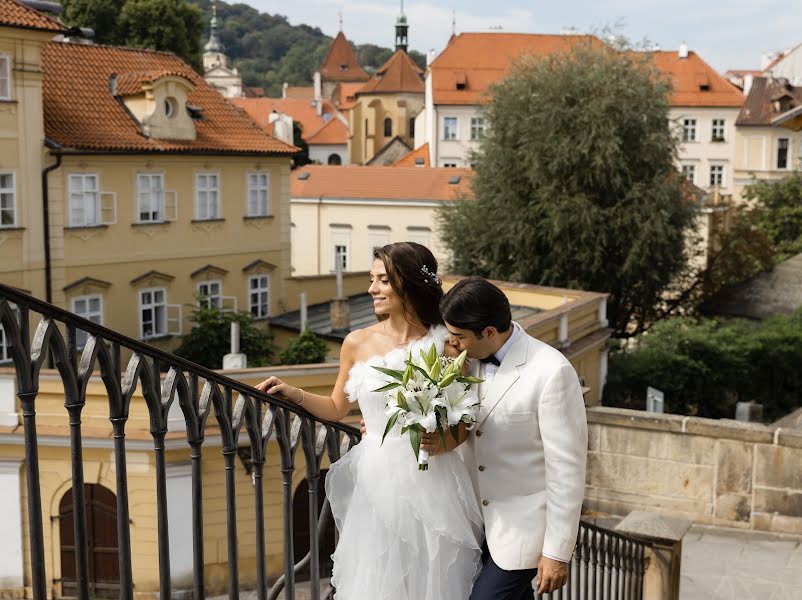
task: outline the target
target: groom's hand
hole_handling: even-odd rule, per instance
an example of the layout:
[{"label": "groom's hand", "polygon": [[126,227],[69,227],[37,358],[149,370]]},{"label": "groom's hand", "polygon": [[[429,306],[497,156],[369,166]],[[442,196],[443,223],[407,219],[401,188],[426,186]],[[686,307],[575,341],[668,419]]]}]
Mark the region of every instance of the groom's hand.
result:
[{"label": "groom's hand", "polygon": [[560,561],[543,556],[538,565],[538,594],[550,593],[562,587],[567,582],[567,564]]}]

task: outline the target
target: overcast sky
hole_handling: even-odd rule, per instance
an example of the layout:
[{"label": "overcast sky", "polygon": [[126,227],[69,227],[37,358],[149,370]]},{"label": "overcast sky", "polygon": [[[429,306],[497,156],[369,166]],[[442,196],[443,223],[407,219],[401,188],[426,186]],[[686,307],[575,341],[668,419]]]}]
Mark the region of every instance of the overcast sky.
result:
[{"label": "overcast sky", "polygon": [[[802,0],[616,0],[554,0],[537,2],[530,0],[454,0],[434,1],[406,0],[405,11],[409,18],[411,48],[424,52],[430,49],[441,50],[452,31],[452,11],[456,11],[456,32],[498,29],[509,32],[558,33],[565,27],[573,27],[587,32],[618,24],[620,32],[635,42],[646,39],[665,49],[675,49],[684,41],[716,69],[721,71],[732,68],[759,68],[761,54],[770,50],[783,50],[802,42]],[[292,24],[307,23],[332,36],[338,31],[338,14],[342,12],[345,34],[353,42],[392,46],[394,39],[394,22],[401,2],[386,0],[243,0],[263,12],[286,15]]]}]

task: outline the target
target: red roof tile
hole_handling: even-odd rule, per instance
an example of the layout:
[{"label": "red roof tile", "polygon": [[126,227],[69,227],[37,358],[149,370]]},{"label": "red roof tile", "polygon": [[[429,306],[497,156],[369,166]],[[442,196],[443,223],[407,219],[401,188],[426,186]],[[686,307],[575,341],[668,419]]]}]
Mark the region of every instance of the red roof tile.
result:
[{"label": "red roof tile", "polygon": [[355,55],[343,32],[339,32],[333,41],[325,58],[319,70],[323,79],[334,81],[364,81],[368,80],[370,76],[366,73],[358,63]]},{"label": "red roof tile", "polygon": [[[738,107],[742,106],[744,99],[743,93],[711,67],[694,52],[689,50],[687,58],[680,58],[678,51],[660,51],[650,53],[657,69],[669,76],[673,86],[670,102],[672,106],[681,106]],[[706,90],[701,88],[707,86]]]},{"label": "red roof tile", "polygon": [[[313,134],[326,124],[328,119],[336,119],[337,109],[327,100],[322,101],[322,114],[318,116],[316,108],[312,101],[308,99],[282,98],[233,98],[229,101],[244,110],[258,125],[268,131],[272,131],[269,121],[270,113],[275,112],[286,114],[301,125],[304,139]],[[327,112],[331,116],[327,118],[323,117]]]},{"label": "red roof tile", "polygon": [[347,144],[348,138],[348,126],[341,121],[337,116],[332,116],[325,124],[306,138],[305,139],[309,145],[338,145]]},{"label": "red roof tile", "polygon": [[67,28],[58,20],[46,15],[15,0],[0,0],[0,26],[4,26],[45,31],[56,33],[64,32]]},{"label": "red roof tile", "polygon": [[424,167],[428,168],[430,166],[429,153],[429,144],[427,142],[418,148],[410,152],[402,157],[391,166],[395,167]]},{"label": "red roof tile", "polygon": [[504,76],[514,61],[522,57],[532,55],[545,56],[558,51],[565,51],[580,43],[602,46],[603,42],[592,35],[561,35],[494,33],[463,33],[451,39],[449,44],[430,66],[432,77],[434,103],[444,105],[472,105],[484,102],[487,89]]},{"label": "red roof tile", "polygon": [[[469,169],[437,168],[346,166],[307,165],[294,171],[291,177],[291,198],[330,198],[353,199],[416,200],[448,201],[465,197],[471,195],[470,180],[474,171]],[[308,173],[308,178],[302,180],[298,177]],[[448,183],[457,179],[456,183]]]},{"label": "red roof tile", "polygon": [[[43,99],[45,134],[47,138],[66,148],[85,150],[135,152],[200,152],[290,154],[296,149],[268,135],[211,87],[188,65],[173,54],[146,50],[76,43],[50,42],[43,49]],[[190,81],[195,88],[188,94],[187,103],[201,108],[203,118],[195,121],[196,140],[168,140],[143,137],[140,126],[109,88],[114,75],[123,79],[124,88],[130,90],[137,78],[151,79],[164,73],[178,75]]]},{"label": "red roof tile", "polygon": [[356,94],[363,85],[361,82],[342,82],[337,85],[336,92],[336,105],[342,110],[350,109],[355,103]]},{"label": "red roof tile", "polygon": [[314,88],[311,86],[287,86],[284,90],[283,97],[289,99],[301,99],[312,100],[314,97]]},{"label": "red roof tile", "polygon": [[737,126],[770,126],[774,119],[794,108],[802,106],[802,87],[789,85],[787,80],[762,77],[756,77],[742,107],[736,122]]},{"label": "red roof tile", "polygon": [[423,72],[404,50],[397,50],[356,93],[359,94],[394,93],[404,92],[411,93],[424,93]]}]

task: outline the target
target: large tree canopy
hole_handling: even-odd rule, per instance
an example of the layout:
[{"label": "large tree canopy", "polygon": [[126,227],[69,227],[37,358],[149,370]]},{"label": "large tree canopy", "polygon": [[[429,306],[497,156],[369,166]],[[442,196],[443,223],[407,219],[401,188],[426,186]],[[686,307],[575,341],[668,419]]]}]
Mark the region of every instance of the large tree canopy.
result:
[{"label": "large tree canopy", "polygon": [[669,123],[668,84],[644,54],[580,45],[568,52],[519,62],[494,89],[485,113],[490,128],[474,160],[476,173],[473,183],[475,200],[455,203],[441,212],[443,236],[452,253],[452,271],[524,282],[610,292],[608,315],[612,326],[622,335],[633,322],[639,330],[650,321],[664,291],[688,262],[685,237],[695,214],[691,203],[683,199],[680,180],[674,165],[676,145]]}]

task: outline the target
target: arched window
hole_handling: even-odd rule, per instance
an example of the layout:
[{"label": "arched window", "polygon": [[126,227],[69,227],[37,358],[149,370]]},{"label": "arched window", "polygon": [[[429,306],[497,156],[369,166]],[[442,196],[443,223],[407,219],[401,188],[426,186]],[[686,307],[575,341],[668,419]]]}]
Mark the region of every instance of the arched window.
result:
[{"label": "arched window", "polygon": [[389,117],[384,119],[384,137],[391,137],[392,135],[392,121]]},{"label": "arched window", "polygon": [[334,153],[330,155],[329,156],[327,161],[329,165],[340,165],[342,164],[342,160],[339,154]]}]

